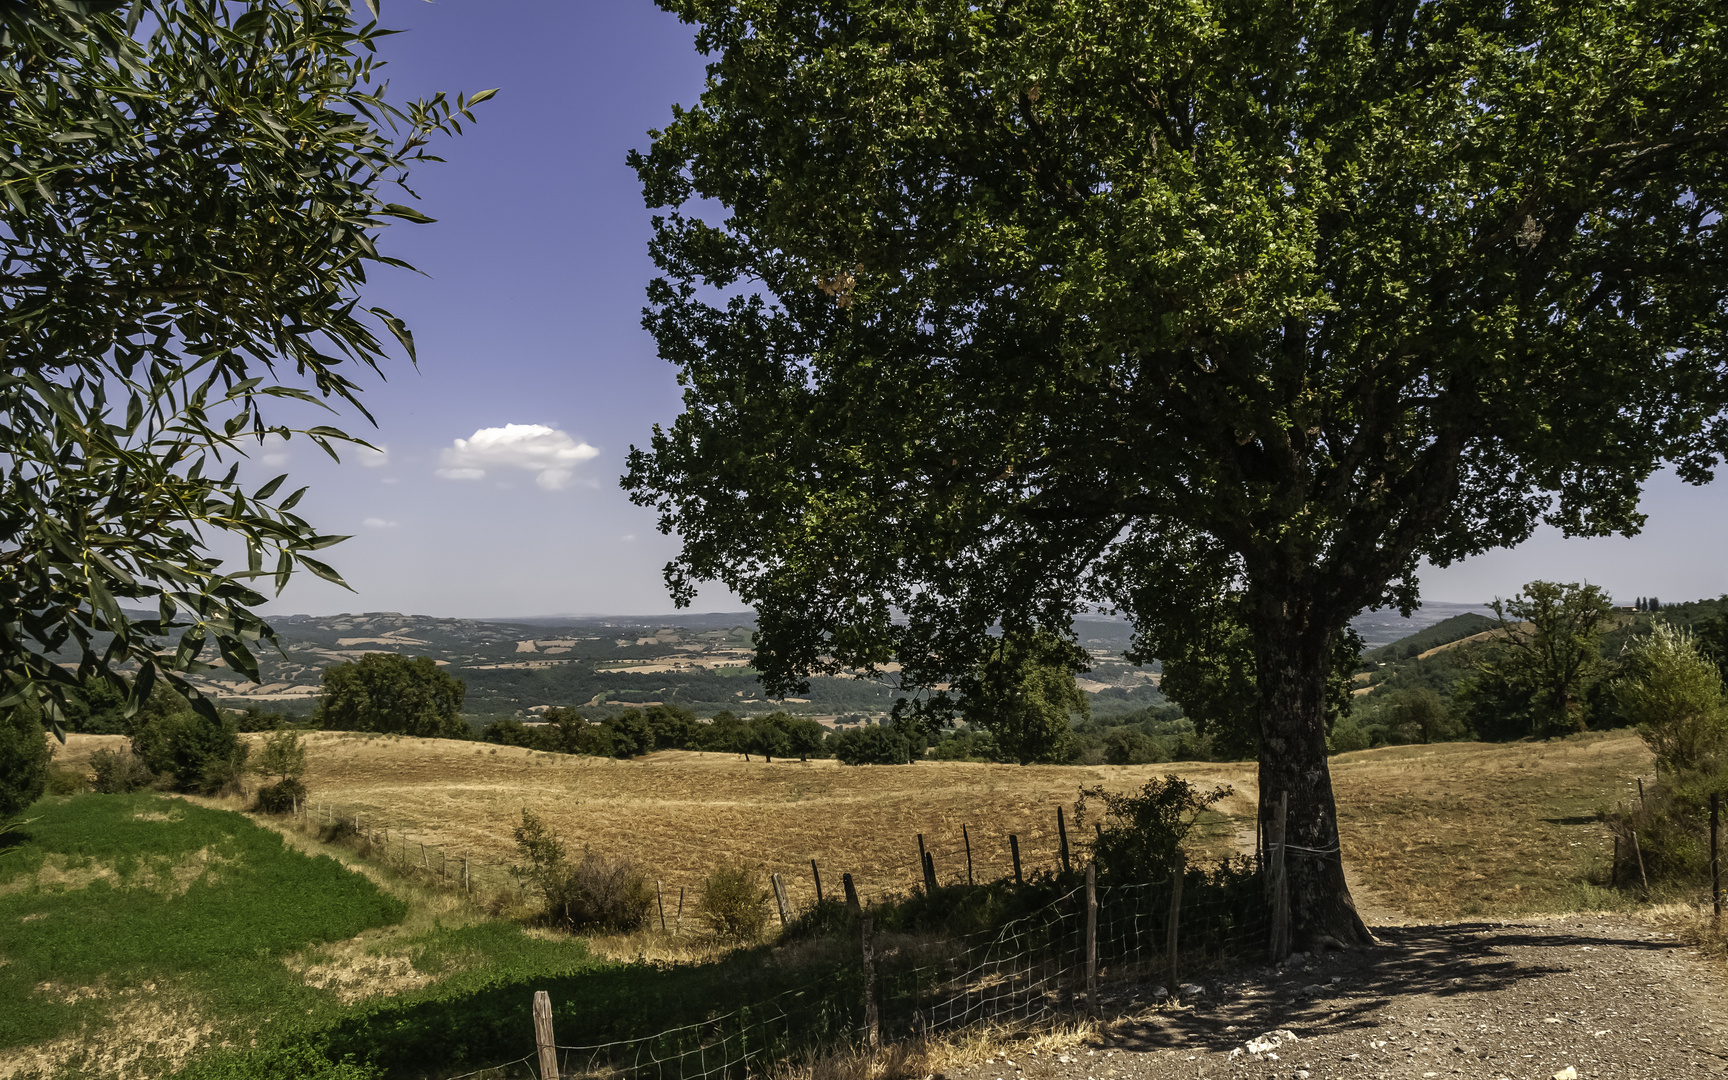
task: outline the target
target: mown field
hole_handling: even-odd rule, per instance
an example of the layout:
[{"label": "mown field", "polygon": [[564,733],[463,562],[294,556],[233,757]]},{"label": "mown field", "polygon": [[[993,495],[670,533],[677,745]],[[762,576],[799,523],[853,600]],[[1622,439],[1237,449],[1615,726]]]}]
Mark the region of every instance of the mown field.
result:
[{"label": "mown field", "polygon": [[[417,883],[290,829],[260,827],[210,801],[89,795],[45,800],[0,865],[0,1076],[167,1075],[191,1061],[194,1074],[252,1076],[246,1058],[312,1038],[333,1061],[352,1048],[375,1048],[395,1076],[516,1046],[528,989],[553,986],[572,1027],[595,1035],[712,1000],[718,978],[734,989],[761,973],[754,967],[709,974],[599,958],[694,955],[659,941],[602,941],[599,950],[487,916],[481,903]],[[954,763],[848,768],[829,762],[746,762],[729,756],[670,752],[635,761],[566,757],[471,743],[314,733],[308,739],[312,800],[391,828],[391,843],[463,849],[500,865],[513,861],[511,830],[525,806],[546,817],[573,845],[631,857],[670,888],[695,885],[714,866],[734,860],[785,873],[795,905],[810,901],[809,859],[818,860],[830,890],[850,871],[868,898],[911,889],[917,880],[916,835],[922,831],[945,880],[965,874],[961,827],[967,826],[979,878],[1009,874],[1008,833],[1019,835],[1028,872],[1056,865],[1055,807],[1072,805],[1081,785],[1127,790],[1164,771],[1236,791],[1205,824],[1198,853],[1215,858],[1252,848],[1255,784],[1248,764],[1032,768]],[[1456,918],[1625,905],[1599,887],[1610,847],[1595,811],[1631,794],[1651,759],[1635,735],[1614,733],[1546,743],[1383,748],[1334,758],[1346,862],[1369,920]],[[57,760],[73,767],[111,739],[74,737]],[[1090,830],[1069,821],[1077,856]]]},{"label": "mown field", "polygon": [[[975,872],[980,879],[1010,873],[1008,834],[1018,834],[1027,872],[1057,864],[1056,807],[1072,807],[1081,787],[1132,788],[1170,771],[1202,786],[1227,785],[1235,792],[1208,819],[1196,846],[1208,858],[1252,849],[1257,783],[1250,763],[1180,763],[1134,767],[1019,766],[928,762],[896,767],[843,767],[831,761],[745,761],[732,755],[669,751],[633,761],[567,756],[452,741],[313,732],[307,739],[313,807],[328,804],[418,842],[506,866],[515,856],[511,832],[525,807],[547,819],[573,845],[631,857],[671,888],[694,885],[723,861],[740,861],[784,874],[796,900],[811,899],[810,859],[817,860],[829,889],[850,871],[867,897],[910,889],[918,883],[917,836],[922,832],[944,880],[964,879],[963,825],[970,834]],[[1615,732],[1536,743],[1384,747],[1332,759],[1346,857],[1368,912],[1425,919],[1546,910],[1588,901],[1578,890],[1605,871],[1612,843],[1594,815],[1634,791],[1638,776],[1652,776],[1651,755],[1634,733]],[[73,737],[63,760],[76,762],[105,740]],[[1091,830],[1069,823],[1077,851]]]}]

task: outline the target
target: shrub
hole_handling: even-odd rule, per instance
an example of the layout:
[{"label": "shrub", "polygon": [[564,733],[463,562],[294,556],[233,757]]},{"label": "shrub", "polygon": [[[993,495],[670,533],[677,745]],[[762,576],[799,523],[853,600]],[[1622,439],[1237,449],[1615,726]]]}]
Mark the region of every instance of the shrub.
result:
[{"label": "shrub", "polygon": [[51,752],[38,713],[33,709],[13,706],[0,713],[0,817],[10,817],[37,801],[46,789]]},{"label": "shrub", "polygon": [[1724,700],[1721,676],[1715,665],[1700,652],[1690,633],[1664,624],[1657,624],[1651,633],[1628,647],[1625,656],[1625,675],[1613,683],[1614,699],[1623,717],[1637,724],[1639,733],[1655,754],[1659,770],[1677,782],[1712,788],[1728,762],[1728,704]]},{"label": "shrub", "polygon": [[847,730],[836,735],[832,740],[834,757],[844,765],[885,764],[905,764],[911,762],[911,749],[906,738],[891,728],[880,726],[871,726]]},{"label": "shrub", "polygon": [[769,892],[762,886],[758,873],[743,865],[716,868],[703,882],[697,908],[719,937],[736,941],[754,941],[761,937],[769,916]]},{"label": "shrub", "polygon": [[306,798],[306,788],[297,779],[289,778],[270,785],[263,786],[257,792],[253,809],[257,812],[271,814],[285,814],[293,812]]},{"label": "shrub", "polygon": [[[1172,774],[1161,779],[1150,779],[1137,794],[1111,793],[1101,787],[1083,788],[1075,807],[1075,827],[1081,831],[1090,813],[1100,818],[1094,856],[1102,876],[1124,881],[1148,881],[1168,874],[1182,845],[1203,810],[1233,793],[1229,786],[1220,786],[1206,792]],[[1092,807],[1093,800],[1103,804],[1101,812]]]},{"label": "shrub", "polygon": [[51,766],[47,772],[46,793],[50,795],[63,796],[78,794],[89,788],[89,778],[84,774],[74,769]]},{"label": "shrub", "polygon": [[1105,737],[1104,758],[1107,763],[1114,765],[1136,765],[1156,763],[1167,760],[1160,746],[1144,732],[1133,728],[1116,728]]},{"label": "shrub", "polygon": [[1336,721],[1327,739],[1329,752],[1335,754],[1367,749],[1372,745],[1371,735],[1352,718],[1342,717]]},{"label": "shrub", "polygon": [[518,850],[528,863],[516,871],[533,882],[542,894],[546,919],[573,929],[596,929],[626,931],[637,929],[645,921],[655,896],[644,873],[631,861],[606,857],[585,849],[583,859],[573,866],[567,862],[565,845],[539,817],[524,807],[521,824],[513,832]]},{"label": "shrub", "polygon": [[321,841],[327,843],[333,843],[361,836],[353,817],[338,816],[331,821],[321,826],[318,834]]},{"label": "shrub", "polygon": [[640,928],[647,918],[656,896],[646,876],[636,864],[626,859],[608,857],[585,850],[582,860],[573,866],[563,864],[549,896],[548,913],[574,930],[592,929],[628,932]]},{"label": "shrub", "polygon": [[283,729],[273,733],[265,739],[257,762],[253,767],[261,775],[277,777],[280,781],[297,780],[304,774],[306,766],[306,755],[304,747],[300,743],[298,731]]},{"label": "shrub", "polygon": [[106,794],[124,794],[144,789],[152,783],[154,776],[140,757],[129,751],[115,751],[105,749],[94,752],[90,760],[90,767],[93,775],[92,786],[95,792]]},{"label": "shrub", "polygon": [[225,717],[221,723],[211,722],[182,704],[181,708],[155,717],[138,729],[132,739],[132,749],[152,773],[167,779],[174,790],[202,794],[214,794],[237,786],[247,758],[247,747],[240,742],[233,717]]},{"label": "shrub", "polygon": [[1646,878],[1653,883],[1706,881],[1708,874],[1708,819],[1703,807],[1693,800],[1680,795],[1663,784],[1653,785],[1644,798],[1629,809],[1613,811],[1605,816],[1610,831],[1618,840],[1614,878],[1623,885],[1638,885]]}]

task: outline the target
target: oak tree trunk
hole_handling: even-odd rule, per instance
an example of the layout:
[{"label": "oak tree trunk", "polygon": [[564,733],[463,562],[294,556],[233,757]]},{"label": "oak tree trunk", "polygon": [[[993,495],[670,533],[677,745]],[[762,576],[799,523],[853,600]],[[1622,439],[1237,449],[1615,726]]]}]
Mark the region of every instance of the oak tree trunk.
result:
[{"label": "oak tree trunk", "polygon": [[1358,914],[1345,881],[1339,849],[1339,836],[1326,747],[1326,689],[1331,660],[1332,627],[1318,625],[1294,605],[1260,605],[1255,627],[1261,732],[1259,769],[1261,834],[1268,835],[1281,791],[1289,794],[1286,828],[1286,864],[1290,895],[1291,939],[1297,949],[1368,945],[1374,940]]}]

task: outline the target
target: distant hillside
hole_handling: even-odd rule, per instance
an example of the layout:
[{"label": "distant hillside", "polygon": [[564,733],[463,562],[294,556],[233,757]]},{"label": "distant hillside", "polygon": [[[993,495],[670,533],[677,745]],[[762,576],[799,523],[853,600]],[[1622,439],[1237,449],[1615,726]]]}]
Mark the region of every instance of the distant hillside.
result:
[{"label": "distant hillside", "polygon": [[[195,682],[228,705],[306,714],[314,707],[323,668],[380,650],[431,658],[467,684],[466,712],[481,721],[562,705],[608,713],[623,705],[675,702],[705,715],[724,709],[747,715],[781,708],[816,716],[883,715],[891,706],[897,689],[892,675],[881,679],[815,678],[807,693],[783,700],[766,699],[750,665],[754,613],[731,612],[650,616],[579,616],[489,620],[438,618],[389,612],[323,616],[291,615],[271,618],[284,649],[260,651],[261,685],[250,683],[219,664]],[[1121,657],[1131,644],[1132,627],[1122,619],[1098,615],[1076,620],[1075,632],[1090,655],[1092,669],[1080,678],[1100,719],[1162,704],[1158,665],[1132,666]],[[1382,645],[1438,622],[1447,626],[1473,605],[1430,603],[1406,620],[1396,612],[1366,612],[1352,622],[1370,646]]]},{"label": "distant hillside", "polygon": [[[260,650],[261,684],[253,684],[220,664],[194,682],[227,705],[305,714],[314,709],[324,667],[379,651],[429,657],[467,684],[466,713],[478,720],[521,715],[557,705],[610,713],[620,706],[674,703],[706,716],[723,709],[747,715],[780,709],[826,717],[886,715],[898,687],[892,673],[880,679],[812,678],[808,692],[785,699],[767,699],[750,665],[755,618],[748,612],[654,617],[600,617],[490,621],[373,612],[330,616],[291,615],[271,618],[283,650]],[[1120,621],[1086,620],[1076,628],[1093,657],[1093,670],[1082,678],[1102,714],[1111,715],[1162,703],[1155,669],[1127,664],[1120,656],[1129,643],[1130,627]]]},{"label": "distant hillside", "polygon": [[1363,660],[1370,663],[1380,663],[1414,657],[1430,650],[1495,628],[1499,623],[1492,618],[1472,611],[1453,616],[1399,640],[1364,653]]}]

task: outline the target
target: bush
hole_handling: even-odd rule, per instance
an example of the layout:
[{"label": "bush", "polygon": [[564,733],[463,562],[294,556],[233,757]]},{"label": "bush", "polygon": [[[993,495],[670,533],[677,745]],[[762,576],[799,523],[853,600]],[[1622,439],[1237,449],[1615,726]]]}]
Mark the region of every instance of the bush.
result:
[{"label": "bush", "polygon": [[1655,754],[1659,770],[1678,783],[1719,791],[1718,778],[1728,769],[1728,704],[1724,699],[1721,676],[1716,666],[1699,651],[1690,633],[1659,623],[1650,634],[1627,647],[1623,677],[1613,683],[1614,698],[1622,716],[1638,725],[1638,732]]},{"label": "bush", "polygon": [[1371,735],[1352,718],[1342,717],[1336,721],[1327,739],[1329,753],[1336,754],[1368,749],[1372,744]]},{"label": "bush", "polygon": [[643,871],[633,862],[585,851],[582,860],[573,866],[562,865],[548,897],[549,914],[570,928],[627,932],[640,928],[646,920],[655,898],[654,891]]},{"label": "bush", "polygon": [[1111,765],[1136,765],[1156,763],[1168,760],[1162,749],[1150,736],[1141,731],[1133,728],[1116,728],[1106,736],[1104,747],[1104,760]]},{"label": "bush", "polygon": [[911,762],[911,749],[906,738],[891,728],[880,726],[869,726],[841,732],[832,738],[834,758],[846,765],[883,764],[905,764]]},{"label": "bush", "polygon": [[[1075,805],[1075,827],[1082,831],[1089,814],[1100,818],[1094,852],[1100,874],[1109,880],[1145,882],[1168,874],[1183,843],[1203,810],[1234,793],[1228,785],[1205,792],[1174,775],[1149,780],[1136,794],[1111,793],[1100,787],[1081,788],[1081,796]],[[1092,806],[1093,799],[1103,804],[1101,812]]]},{"label": "bush", "polygon": [[282,729],[274,732],[265,739],[257,761],[253,768],[262,775],[276,777],[280,781],[297,780],[304,774],[306,766],[306,752],[300,741],[298,732],[291,729]]},{"label": "bush", "polygon": [[1707,813],[1702,805],[1660,784],[1652,786],[1643,799],[1629,809],[1614,811],[1605,816],[1610,831],[1618,840],[1614,877],[1621,885],[1639,885],[1646,878],[1653,883],[1702,883],[1708,879],[1708,836]]},{"label": "bush", "polygon": [[12,816],[37,801],[46,790],[51,752],[37,710],[14,706],[0,714],[0,818]]},{"label": "bush", "polygon": [[132,749],[151,772],[167,779],[173,790],[208,795],[237,787],[247,756],[247,747],[239,741],[233,717],[225,717],[221,723],[213,723],[182,704],[182,708],[155,717],[139,729],[132,738]]},{"label": "bush", "polygon": [[736,941],[755,941],[761,937],[769,917],[768,894],[756,872],[743,865],[715,869],[703,882],[698,903],[698,910],[719,937]]},{"label": "bush", "polygon": [[93,776],[92,787],[95,792],[106,794],[125,794],[143,789],[151,785],[155,777],[142,760],[130,751],[114,751],[103,749],[95,752],[90,759],[90,766]]},{"label": "bush", "polygon": [[79,794],[89,788],[89,779],[85,774],[73,769],[50,766],[47,772],[46,794],[64,796]]},{"label": "bush", "polygon": [[655,895],[644,873],[631,861],[602,856],[585,849],[583,859],[573,866],[567,862],[565,844],[538,816],[524,807],[521,824],[513,831],[518,851],[528,862],[516,871],[533,882],[542,894],[546,919],[573,929],[634,930],[644,924]]},{"label": "bush", "polygon": [[294,812],[306,798],[306,788],[297,779],[289,778],[270,785],[263,786],[257,792],[253,809],[257,812],[271,814],[285,814]]}]

